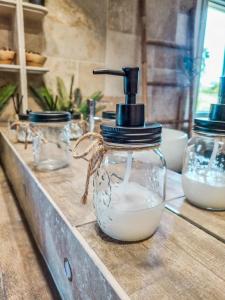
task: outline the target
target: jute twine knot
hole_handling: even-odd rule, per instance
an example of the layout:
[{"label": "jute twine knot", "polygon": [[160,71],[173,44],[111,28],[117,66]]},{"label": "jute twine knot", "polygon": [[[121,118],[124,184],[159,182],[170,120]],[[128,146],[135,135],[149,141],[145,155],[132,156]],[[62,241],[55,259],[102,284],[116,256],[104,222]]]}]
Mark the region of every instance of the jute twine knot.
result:
[{"label": "jute twine knot", "polygon": [[[73,150],[73,156],[76,160],[77,159],[81,158],[87,161],[88,161],[88,167],[84,193],[81,199],[81,203],[85,204],[87,203],[87,199],[89,186],[90,178],[96,171],[100,166],[103,159],[103,157],[106,151],[107,151],[105,145],[104,147],[104,142],[103,138],[100,134],[92,132],[89,133],[87,133],[80,138],[75,144]],[[86,140],[91,140],[92,141],[89,147],[87,147],[84,151],[79,154],[77,151],[77,149],[80,143]],[[89,154],[92,157],[88,158]]]},{"label": "jute twine knot", "polygon": [[[115,145],[104,143],[104,139],[103,139],[102,135],[94,132],[89,132],[91,133],[87,133],[77,140],[72,151],[73,153],[73,157],[76,159],[82,158],[88,162],[88,168],[85,186],[85,190],[81,200],[83,204],[86,204],[87,200],[89,186],[90,178],[97,170],[100,166],[103,159],[104,155],[108,150],[121,151],[142,151],[150,148],[154,149],[158,148],[158,145],[134,145],[131,147],[130,145],[124,146],[126,145]],[[79,144],[86,140],[91,140],[91,145],[84,150],[79,155],[77,149]],[[87,157],[90,156],[90,158]]]},{"label": "jute twine knot", "polygon": [[[32,127],[29,123],[25,122],[19,120],[19,117],[18,120],[14,121],[10,126],[11,130],[12,129],[16,128],[17,134],[21,125],[23,127],[25,131],[25,135],[24,148],[27,149],[28,145],[28,139],[29,131],[31,131],[34,137],[35,136],[40,136],[40,135],[37,128]],[[42,142],[47,143],[47,140],[42,137],[41,138]]]}]

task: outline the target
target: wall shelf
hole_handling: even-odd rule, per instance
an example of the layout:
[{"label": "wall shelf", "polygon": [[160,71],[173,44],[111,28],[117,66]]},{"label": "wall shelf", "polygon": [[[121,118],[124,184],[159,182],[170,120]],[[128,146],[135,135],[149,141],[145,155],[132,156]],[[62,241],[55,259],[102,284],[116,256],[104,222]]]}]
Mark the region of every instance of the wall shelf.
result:
[{"label": "wall shelf", "polygon": [[[23,2],[22,4],[24,12],[24,16],[27,17],[36,19],[37,17],[41,18],[48,14],[48,9],[44,6],[33,4],[27,2]],[[10,0],[0,0],[0,16],[4,16],[13,13],[13,11],[15,11],[17,3],[16,1]]]},{"label": "wall shelf", "polygon": [[16,7],[16,3],[17,2],[13,1],[0,0],[0,15],[1,17],[5,16],[9,16],[13,14],[15,11]]},{"label": "wall shelf", "polygon": [[43,74],[50,71],[49,70],[48,68],[40,67],[35,67],[27,66],[26,69],[28,74]]},{"label": "wall shelf", "polygon": [[3,72],[18,72],[20,70],[20,66],[19,65],[9,64],[0,64],[0,71]]},{"label": "wall shelf", "polygon": [[[0,64],[0,72],[18,72],[19,84],[18,83],[20,93],[23,97],[22,109],[24,114],[28,108],[28,78],[29,74],[35,74],[40,75],[44,74],[49,71],[48,68],[42,67],[34,67],[26,66],[25,47],[25,31],[26,21],[24,26],[24,19],[28,20],[30,19],[33,21],[41,22],[48,12],[47,8],[43,6],[29,3],[22,0],[0,0],[0,17],[7,18],[11,17],[12,27],[12,45],[9,46],[16,51],[17,63],[16,65],[6,65]],[[5,43],[5,47],[8,47],[6,39]]]},{"label": "wall shelf", "polygon": [[39,18],[40,19],[47,15],[48,11],[46,7],[39,5],[37,5],[25,2],[24,4],[23,2],[24,17],[26,17],[30,18],[35,19]]}]

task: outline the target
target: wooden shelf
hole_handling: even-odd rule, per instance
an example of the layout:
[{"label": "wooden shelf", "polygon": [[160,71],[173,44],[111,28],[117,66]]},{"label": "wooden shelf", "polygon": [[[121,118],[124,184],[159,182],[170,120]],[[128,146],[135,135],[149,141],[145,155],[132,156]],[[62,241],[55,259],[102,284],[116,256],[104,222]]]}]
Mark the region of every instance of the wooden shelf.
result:
[{"label": "wooden shelf", "polygon": [[[0,25],[4,25],[5,19],[11,19],[12,29],[12,44],[11,48],[15,48],[17,51],[17,58],[20,63],[17,65],[6,65],[0,64],[0,72],[12,72],[20,74],[17,79],[20,95],[23,95],[22,111],[26,112],[28,105],[28,94],[27,77],[31,74],[35,74],[40,75],[44,74],[49,71],[48,68],[32,67],[26,66],[25,47],[25,29],[28,23],[23,20],[30,21],[35,23],[39,23],[43,21],[44,17],[48,12],[47,8],[43,6],[30,3],[26,0],[0,0]],[[5,41],[6,47],[8,43],[6,39]]]},{"label": "wooden shelf", "polygon": [[0,0],[0,14],[1,18],[3,16],[9,16],[13,14],[15,10],[16,6],[16,2],[14,1],[12,1]]},{"label": "wooden shelf", "polygon": [[48,68],[40,67],[35,67],[27,66],[26,69],[29,74],[42,74],[48,72],[49,70]]},{"label": "wooden shelf", "polygon": [[9,64],[0,64],[0,71],[3,72],[18,72],[20,70],[20,66],[19,65]]},{"label": "wooden shelf", "polygon": [[[46,7],[39,5],[32,4],[27,2],[23,2],[24,16],[27,17],[34,19],[40,19],[44,17],[48,12],[48,10]],[[11,14],[15,11],[16,5],[16,1],[10,0],[0,0],[0,16],[7,16]]]},{"label": "wooden shelf", "polygon": [[32,4],[30,3],[24,2],[23,5],[24,13],[24,17],[35,19],[40,19],[44,17],[48,12],[47,8],[43,6],[39,5]]},{"label": "wooden shelf", "polygon": [[[16,65],[10,64],[11,65],[5,64],[0,64],[0,71],[3,72],[18,72],[20,69],[20,65]],[[34,67],[28,66],[26,67],[27,73],[32,74],[43,74],[47,72],[49,72],[49,70],[48,68],[40,67]]]}]

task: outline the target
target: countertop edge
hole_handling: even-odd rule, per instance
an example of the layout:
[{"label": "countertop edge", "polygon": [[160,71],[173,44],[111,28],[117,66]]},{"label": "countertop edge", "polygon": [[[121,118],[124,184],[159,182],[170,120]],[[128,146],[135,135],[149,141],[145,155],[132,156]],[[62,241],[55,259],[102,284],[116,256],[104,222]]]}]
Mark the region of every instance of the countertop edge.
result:
[{"label": "countertop edge", "polygon": [[[8,179],[11,184],[17,199],[24,213],[38,247],[51,273],[57,287],[63,299],[74,299],[74,295],[79,299],[92,296],[102,299],[124,299],[129,299],[129,297],[103,263],[81,235],[77,229],[71,225],[49,195],[44,189],[29,167],[24,161],[3,132],[0,132],[1,162]],[[73,276],[71,281],[65,276],[64,263],[66,259],[69,261]]]}]

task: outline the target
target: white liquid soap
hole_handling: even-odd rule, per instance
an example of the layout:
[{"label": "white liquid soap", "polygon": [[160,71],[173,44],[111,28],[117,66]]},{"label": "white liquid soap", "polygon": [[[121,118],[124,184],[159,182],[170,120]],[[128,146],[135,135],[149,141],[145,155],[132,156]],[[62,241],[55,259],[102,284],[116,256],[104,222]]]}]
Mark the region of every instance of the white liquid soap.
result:
[{"label": "white liquid soap", "polygon": [[[145,239],[151,236],[155,231],[159,225],[162,212],[164,208],[164,204],[163,199],[153,192],[135,182],[128,182],[132,164],[132,153],[129,151],[126,169],[123,183],[112,185],[109,192],[111,195],[111,200],[108,206],[103,206],[104,201],[96,205],[99,226],[106,234],[115,239],[123,241],[136,241]],[[100,197],[104,197],[104,195],[97,195]]]},{"label": "white liquid soap", "polygon": [[217,152],[218,154],[219,142],[215,141],[212,153],[207,167],[199,167],[187,172],[182,175],[182,181],[184,192],[188,200],[192,203],[199,207],[204,208],[218,210],[225,210],[225,172],[214,165],[216,160]]},{"label": "white liquid soap", "polygon": [[216,176],[210,176],[209,172],[208,176],[200,175],[200,173],[194,172],[188,172],[182,175],[182,181],[184,192],[186,196],[189,201],[197,206],[204,208],[221,210],[225,209],[225,174],[221,174]]}]

